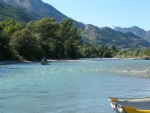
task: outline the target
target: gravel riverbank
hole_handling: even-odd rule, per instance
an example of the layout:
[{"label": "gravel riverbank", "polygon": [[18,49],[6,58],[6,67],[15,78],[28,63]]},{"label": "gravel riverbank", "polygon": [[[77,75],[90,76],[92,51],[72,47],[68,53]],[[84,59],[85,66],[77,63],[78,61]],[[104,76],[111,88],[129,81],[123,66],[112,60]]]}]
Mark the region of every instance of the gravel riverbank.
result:
[{"label": "gravel riverbank", "polygon": [[13,64],[20,63],[31,63],[33,61],[1,61],[0,64],[1,65]]}]

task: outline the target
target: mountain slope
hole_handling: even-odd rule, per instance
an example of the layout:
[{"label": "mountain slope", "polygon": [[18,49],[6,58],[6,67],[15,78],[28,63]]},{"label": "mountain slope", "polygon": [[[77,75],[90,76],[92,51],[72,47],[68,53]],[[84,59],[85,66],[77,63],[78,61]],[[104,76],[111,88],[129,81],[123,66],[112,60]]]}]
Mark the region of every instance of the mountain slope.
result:
[{"label": "mountain slope", "polygon": [[115,27],[114,30],[123,32],[124,33],[131,32],[136,35],[140,37],[144,37],[146,35],[146,31],[136,26],[132,26],[134,27],[127,28]]},{"label": "mountain slope", "polygon": [[136,26],[131,27],[127,28],[115,27],[114,30],[124,32],[122,33],[132,32],[133,34],[143,38],[149,41],[150,43],[150,36],[149,31],[146,31]]},{"label": "mountain slope", "polygon": [[89,24],[89,25],[86,26],[83,32],[82,37],[83,35],[83,40],[88,42],[94,45],[100,45],[112,47],[110,46],[116,46],[118,48],[137,48],[146,47],[150,47],[150,43],[140,37],[137,36],[132,33],[124,33],[117,31],[111,29],[106,27],[102,28],[99,28],[95,26]]},{"label": "mountain slope", "polygon": [[[38,0],[4,0],[2,1],[10,4],[16,7],[21,6],[19,7],[23,7],[29,10],[30,11],[31,11],[40,15],[43,17],[57,18],[55,19],[58,21],[60,21],[66,18],[68,18],[67,16],[60,12],[51,5],[48,4],[43,2],[44,1]],[[75,21],[76,25],[80,28],[84,28],[85,26],[83,23]]]},{"label": "mountain slope", "polygon": [[38,18],[40,18],[40,16],[34,13],[30,12],[23,8],[16,8],[8,4],[4,3],[0,0],[0,21],[1,21],[8,18],[13,18],[14,20],[28,22],[32,20],[34,20]]},{"label": "mountain slope", "polygon": [[55,18],[59,21],[65,18],[67,18],[67,16],[66,16],[60,12],[52,6],[43,2],[40,0],[2,0],[5,2],[15,5],[15,6],[18,5],[27,9],[30,11],[32,11],[43,16],[47,17],[51,17]]},{"label": "mountain slope", "polygon": [[145,39],[149,41],[150,43],[150,30],[148,31],[147,32],[145,36]]}]

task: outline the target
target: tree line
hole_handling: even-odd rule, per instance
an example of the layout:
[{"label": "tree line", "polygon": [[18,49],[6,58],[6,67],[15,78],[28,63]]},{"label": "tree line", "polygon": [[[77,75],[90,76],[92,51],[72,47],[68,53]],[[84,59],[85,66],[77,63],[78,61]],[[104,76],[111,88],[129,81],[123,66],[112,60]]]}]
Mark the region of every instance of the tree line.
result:
[{"label": "tree line", "polygon": [[61,21],[62,22],[57,22],[55,18],[42,18],[42,19],[25,23],[18,22],[12,19],[7,19],[0,22],[0,61],[5,60],[40,60],[43,58],[41,57],[46,57],[50,59],[76,59],[85,57],[87,58],[108,57],[110,58],[116,56],[121,52],[114,47],[115,46],[108,48],[109,47],[99,46],[92,46],[88,44],[84,43],[81,36],[82,30],[77,28],[74,23],[74,20],[70,18],[67,18]]},{"label": "tree line", "polygon": [[139,58],[146,59],[150,59],[150,48],[143,48],[141,49],[133,49],[135,50],[131,49],[127,50],[122,50],[117,53],[115,57],[122,58]]}]

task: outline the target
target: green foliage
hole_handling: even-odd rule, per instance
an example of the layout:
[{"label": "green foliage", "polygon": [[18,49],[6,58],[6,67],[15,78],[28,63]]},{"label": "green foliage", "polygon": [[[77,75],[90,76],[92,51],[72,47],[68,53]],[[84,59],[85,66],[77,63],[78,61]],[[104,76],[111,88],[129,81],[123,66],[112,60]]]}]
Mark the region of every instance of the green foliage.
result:
[{"label": "green foliage", "polygon": [[22,24],[11,19],[7,19],[1,22],[0,23],[0,29],[1,27],[0,34],[0,46],[1,50],[0,48],[1,51],[0,56],[0,60],[9,60],[11,59],[16,60],[18,59],[16,55],[15,57],[15,55],[11,49],[9,44],[10,40],[10,39],[12,35],[15,31],[23,28],[23,24]]},{"label": "green foliage", "polygon": [[59,37],[60,35],[60,40],[64,41],[63,42],[64,48],[64,54],[65,58],[71,59],[75,59],[79,57],[79,46],[81,37],[80,33],[81,35],[81,31],[77,29],[78,28],[74,25],[74,21],[72,19],[68,18],[63,20],[60,22],[60,33]]},{"label": "green foliage", "polygon": [[27,26],[31,28],[32,27],[33,27],[33,31],[37,34],[41,43],[41,46],[43,50],[43,54],[48,57],[53,58],[55,58],[57,53],[56,52],[56,51],[58,47],[58,37],[59,25],[56,21],[56,19],[52,18],[43,18],[43,19],[36,21],[34,24],[32,23],[33,24],[29,23],[31,24]]},{"label": "green foliage", "polygon": [[15,31],[19,30],[23,28],[23,24],[19,22],[13,21],[15,20],[8,18],[10,19],[7,19],[1,22],[0,25],[3,29],[3,31],[2,31],[5,36],[7,36],[11,37]]},{"label": "green foliage", "polygon": [[45,18],[38,20],[29,22],[26,26],[23,24],[15,21],[11,19],[7,19],[1,22],[0,23],[0,60],[24,60],[22,59],[31,60],[40,60],[44,55],[48,58],[57,59],[77,59],[81,57],[91,58],[95,58],[99,57],[99,58],[126,57],[135,57],[149,58],[150,56],[150,49],[146,49],[142,50],[141,49],[133,50],[125,50],[121,51],[117,50],[115,46],[106,47],[104,46],[93,46],[83,42],[81,39],[81,30],[80,30],[74,25],[74,21],[72,19],[68,18],[63,20],[59,23],[53,18]]},{"label": "green foliage", "polygon": [[10,37],[4,35],[3,30],[2,26],[1,28],[0,26],[0,61],[5,60],[18,60],[18,59],[15,55],[11,49],[9,44],[10,40]]},{"label": "green foliage", "polygon": [[42,57],[42,50],[40,46],[39,40],[32,34],[32,32],[26,29],[21,30],[17,31],[13,34],[13,35],[11,39],[11,40],[10,44],[12,49],[17,52],[19,52],[17,53],[26,59],[30,60],[34,60],[38,59]]},{"label": "green foliage", "polygon": [[128,58],[150,58],[150,48],[145,49],[147,48],[143,49],[138,49],[126,50],[122,50],[118,52],[118,55],[117,53],[115,57]]},{"label": "green foliage", "polygon": [[42,19],[37,21],[31,22],[27,25],[27,29],[31,30],[38,36],[41,43],[42,51],[43,49],[43,54],[49,58],[65,59],[67,58],[71,59],[75,59],[79,57],[78,47],[79,45],[79,41],[81,37],[80,36],[80,32],[74,24],[74,22],[72,19],[68,18],[63,20],[59,23],[56,22],[56,19],[52,18],[44,18]]},{"label": "green foliage", "polygon": [[[9,38],[2,35],[2,33],[0,33],[0,58],[1,60],[8,59],[9,55],[9,51],[8,53],[9,49],[9,44],[8,46],[9,42]],[[0,32],[1,32],[1,31],[0,30]]]},{"label": "green foliage", "polygon": [[112,50],[114,49],[106,47],[102,46],[98,46],[94,47],[95,46],[90,46],[84,45],[86,46],[82,46],[80,50],[80,52],[82,56],[82,57],[91,58],[111,58],[115,56],[116,53],[117,55],[117,50]]}]

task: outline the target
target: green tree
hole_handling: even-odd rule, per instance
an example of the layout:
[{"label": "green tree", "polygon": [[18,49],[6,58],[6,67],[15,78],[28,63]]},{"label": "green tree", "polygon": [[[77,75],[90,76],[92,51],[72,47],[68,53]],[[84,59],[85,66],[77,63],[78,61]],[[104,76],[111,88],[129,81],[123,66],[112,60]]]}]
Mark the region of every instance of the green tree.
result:
[{"label": "green tree", "polygon": [[0,55],[0,59],[3,60],[18,60],[17,55],[16,57],[14,51],[11,50],[9,43],[10,43],[10,39],[14,32],[23,28],[23,24],[15,21],[12,19],[6,19],[7,20],[3,20],[1,23],[0,21],[0,51],[1,51]]},{"label": "green tree", "polygon": [[2,31],[5,36],[11,37],[15,31],[22,29],[24,26],[22,23],[14,21],[13,19],[7,19],[5,20],[1,22],[0,21],[0,25],[3,29],[3,31]]},{"label": "green tree", "polygon": [[75,21],[69,18],[67,18],[63,20],[60,23],[60,38],[63,43],[64,47],[64,53],[65,57],[71,59],[75,59],[79,57],[79,47],[81,39],[81,30],[77,30],[79,29],[75,26],[74,22]]},{"label": "green tree", "polygon": [[21,56],[25,59],[28,60],[32,60],[41,59],[42,55],[42,51],[39,41],[32,33],[32,32],[26,29],[22,29],[24,30],[17,31],[14,33],[11,39],[11,40],[10,44],[12,49],[14,50]]},{"label": "green tree", "polygon": [[10,57],[10,50],[9,41],[10,41],[9,37],[5,36],[2,34],[2,30],[3,30],[1,26],[0,29],[0,60],[8,60]]},{"label": "green tree", "polygon": [[57,54],[58,50],[57,51],[58,47],[58,43],[59,45],[58,39],[58,35],[59,25],[56,21],[56,19],[52,18],[42,18],[42,19],[35,22],[30,22],[27,27],[29,29],[34,31],[39,38],[39,39],[41,43],[42,48],[44,55],[50,58],[57,58],[58,56],[58,52]]}]

